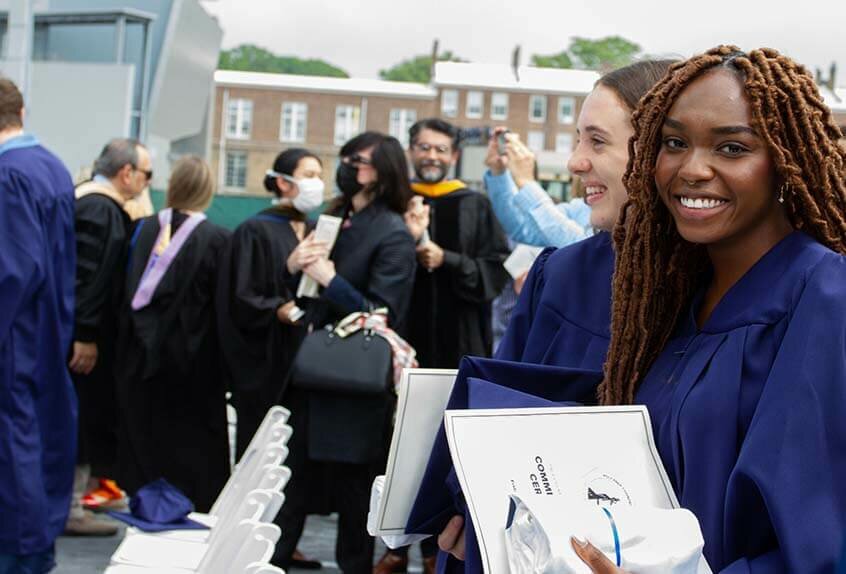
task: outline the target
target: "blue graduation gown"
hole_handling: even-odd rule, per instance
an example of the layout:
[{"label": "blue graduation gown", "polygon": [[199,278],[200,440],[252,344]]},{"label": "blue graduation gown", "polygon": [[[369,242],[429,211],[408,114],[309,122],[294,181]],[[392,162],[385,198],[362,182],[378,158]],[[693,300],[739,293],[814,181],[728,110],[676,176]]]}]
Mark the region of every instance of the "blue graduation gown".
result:
[{"label": "blue graduation gown", "polygon": [[722,299],[702,329],[696,329],[695,314],[702,296],[697,298],[639,388],[635,401],[648,406],[658,449],[682,506],[691,510],[699,519],[705,542],[704,553],[715,573],[833,572],[846,528],[846,260],[800,232],[794,232],[769,251]]},{"label": "blue graduation gown", "polygon": [[[589,403],[594,400],[596,386],[601,382],[602,370],[610,338],[609,324],[614,253],[609,233],[600,233],[585,240],[563,248],[543,250],[530,271],[505,335],[494,360],[467,357],[463,361],[447,408],[532,407],[572,402]],[[445,435],[442,428],[432,450],[425,475],[408,523],[407,532],[439,533],[452,515],[466,513],[459,486],[453,470]],[[463,564],[442,554],[439,558],[439,572],[481,572],[475,537],[468,515],[466,515],[467,562]],[[524,363],[535,363],[537,367],[529,367]]]},{"label": "blue graduation gown", "polygon": [[610,233],[602,232],[580,242],[558,249],[547,249],[542,252],[530,271],[506,332],[495,356],[499,359],[528,363],[600,370],[604,362],[610,338],[611,284],[615,259]]},{"label": "blue graduation gown", "polygon": [[0,554],[24,555],[47,551],[63,529],[68,514],[72,489],[76,439],[76,399],[66,364],[72,334],[75,263],[74,218],[74,191],[70,176],[60,161],[30,136],[20,136],[0,145],[0,438]]}]

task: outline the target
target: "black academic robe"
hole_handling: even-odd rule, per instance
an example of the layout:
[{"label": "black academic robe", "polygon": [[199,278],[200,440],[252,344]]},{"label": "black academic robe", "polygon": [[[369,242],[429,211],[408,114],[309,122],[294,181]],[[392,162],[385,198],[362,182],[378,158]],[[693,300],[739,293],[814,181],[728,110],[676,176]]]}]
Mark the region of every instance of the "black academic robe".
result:
[{"label": "black academic robe", "polygon": [[[230,232],[206,220],[195,228],[167,270],[148,305],[134,312],[130,306],[160,230],[158,218],[154,216],[140,221],[131,241],[120,325],[116,371],[119,412],[119,483],[131,493],[151,481],[163,477],[185,493],[200,511],[208,510],[229,476],[229,461],[224,379],[222,374],[215,308],[219,263],[227,245]],[[184,214],[174,211],[172,225],[173,234],[186,219]]]},{"label": "black academic robe", "polygon": [[217,311],[220,322],[221,347],[226,360],[226,373],[237,413],[237,451],[239,456],[248,444],[269,408],[276,403],[292,361],[302,339],[304,329],[279,322],[276,313],[278,307],[294,298],[300,274],[292,275],[287,270],[287,258],[300,242],[283,210],[270,208],[247,220],[236,229],[221,268]]},{"label": "black academic robe", "polygon": [[467,189],[462,189],[437,198],[424,198],[424,202],[430,206],[429,238],[445,250],[443,266],[430,272],[418,265],[410,311],[410,342],[416,350],[421,367],[438,368],[456,368],[463,355],[490,356],[492,343],[490,308],[491,301],[502,292],[509,277],[502,264],[509,254],[507,239],[495,216],[487,196]]},{"label": "black academic robe", "polygon": [[115,431],[117,425],[113,375],[117,324],[117,312],[123,285],[125,252],[131,220],[121,206],[112,198],[100,193],[90,193],[75,201],[75,224],[77,257],[75,291],[74,341],[97,343],[98,354],[95,368],[87,375],[72,374],[79,400],[79,437],[78,464],[91,464],[93,476],[111,476],[114,471],[117,443]]}]

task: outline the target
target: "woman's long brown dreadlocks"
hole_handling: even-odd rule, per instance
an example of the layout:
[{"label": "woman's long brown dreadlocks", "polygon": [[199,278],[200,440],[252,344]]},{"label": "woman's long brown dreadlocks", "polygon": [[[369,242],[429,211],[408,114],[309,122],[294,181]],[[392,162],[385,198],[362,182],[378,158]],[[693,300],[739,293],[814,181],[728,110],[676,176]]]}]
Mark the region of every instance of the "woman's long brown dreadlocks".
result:
[{"label": "woman's long brown dreadlocks", "polygon": [[722,46],[672,66],[667,75],[644,97],[633,114],[635,133],[629,144],[630,157],[624,181],[629,195],[614,233],[617,262],[613,283],[611,341],[605,365],[606,378],[597,391],[602,405],[632,404],[637,386],[669,338],[681,312],[686,309],[710,264],[704,247],[687,242],[678,233],[671,215],[659,198],[654,179],[656,159],[660,148],[662,125],[671,106],[683,90],[704,73],[719,66],[737,72],[751,104],[753,125],[765,142],[772,157],[784,195],[784,204],[792,226],[809,234],[831,249],[846,255],[846,151],[838,143],[841,133],[809,73],[799,64],[771,49],[761,49],[745,54],[733,46]]}]

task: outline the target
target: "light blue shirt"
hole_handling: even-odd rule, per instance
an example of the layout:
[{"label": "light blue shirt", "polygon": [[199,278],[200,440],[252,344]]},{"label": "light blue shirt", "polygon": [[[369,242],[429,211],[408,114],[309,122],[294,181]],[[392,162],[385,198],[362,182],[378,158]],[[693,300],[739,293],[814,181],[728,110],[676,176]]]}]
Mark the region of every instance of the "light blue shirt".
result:
[{"label": "light blue shirt", "polygon": [[494,175],[488,170],[484,176],[485,185],[495,213],[505,231],[511,239],[519,243],[543,247],[562,247],[589,237],[594,233],[590,225],[590,208],[579,198],[566,202],[555,204],[543,188],[536,182],[530,182],[518,190],[510,172],[506,170],[501,175]]}]

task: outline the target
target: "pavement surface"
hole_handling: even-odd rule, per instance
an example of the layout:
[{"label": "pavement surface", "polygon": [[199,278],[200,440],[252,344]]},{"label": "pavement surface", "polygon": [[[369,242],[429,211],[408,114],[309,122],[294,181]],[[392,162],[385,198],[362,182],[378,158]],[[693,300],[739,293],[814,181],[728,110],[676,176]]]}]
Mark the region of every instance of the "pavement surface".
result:
[{"label": "pavement surface", "polygon": [[[111,556],[124,536],[124,529],[122,525],[117,535],[110,537],[60,537],[56,544],[56,556],[57,566],[51,574],[98,574],[103,572],[109,564]],[[333,573],[340,572],[335,561],[335,539],[337,531],[337,515],[325,516],[312,515],[307,518],[304,532],[298,548],[308,557],[319,560],[325,565],[321,571],[291,569],[290,573]],[[419,544],[410,551],[409,573],[422,572]],[[228,407],[231,454],[234,458],[234,434],[236,419],[234,408]],[[375,563],[387,549],[377,538],[374,554]],[[111,520],[99,514],[98,519]]]},{"label": "pavement surface", "polygon": [[[122,527],[116,536],[102,538],[60,537],[57,542],[57,568],[53,570],[53,574],[95,574],[102,573],[108,565],[112,554],[119,544],[125,532]],[[333,515],[328,517],[322,516],[309,516],[306,523],[305,531],[299,546],[302,552],[311,558],[319,559],[325,565],[321,571],[311,571],[292,569],[291,573],[305,574],[309,572],[335,573],[339,571],[335,562],[334,552],[337,518]],[[418,546],[412,549],[409,572],[422,572]],[[378,539],[374,557],[374,562],[380,558],[385,549]]]}]

